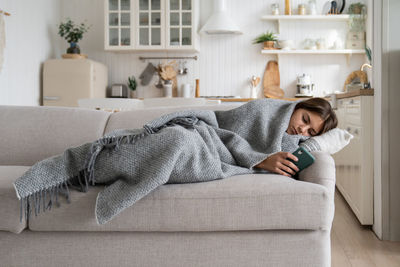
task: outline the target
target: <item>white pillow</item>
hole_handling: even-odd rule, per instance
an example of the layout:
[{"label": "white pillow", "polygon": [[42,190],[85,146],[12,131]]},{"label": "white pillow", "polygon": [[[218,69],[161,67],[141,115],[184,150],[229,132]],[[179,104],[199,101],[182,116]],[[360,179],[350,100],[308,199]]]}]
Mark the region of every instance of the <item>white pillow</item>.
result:
[{"label": "white pillow", "polygon": [[327,152],[331,154],[334,154],[342,149],[347,145],[351,142],[349,141],[355,136],[351,135],[348,131],[342,129],[336,128],[333,129],[321,135],[312,137],[309,139],[314,139],[320,146],[321,151]]}]

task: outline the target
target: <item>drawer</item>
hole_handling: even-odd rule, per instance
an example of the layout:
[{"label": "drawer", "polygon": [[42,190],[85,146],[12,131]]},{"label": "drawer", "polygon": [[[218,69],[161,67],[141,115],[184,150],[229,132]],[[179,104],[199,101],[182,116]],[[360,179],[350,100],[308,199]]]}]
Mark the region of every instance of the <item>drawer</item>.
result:
[{"label": "drawer", "polygon": [[365,41],[363,40],[347,40],[346,47],[348,49],[364,49],[365,47]]},{"label": "drawer", "polygon": [[347,35],[347,40],[365,40],[365,32],[349,32]]}]

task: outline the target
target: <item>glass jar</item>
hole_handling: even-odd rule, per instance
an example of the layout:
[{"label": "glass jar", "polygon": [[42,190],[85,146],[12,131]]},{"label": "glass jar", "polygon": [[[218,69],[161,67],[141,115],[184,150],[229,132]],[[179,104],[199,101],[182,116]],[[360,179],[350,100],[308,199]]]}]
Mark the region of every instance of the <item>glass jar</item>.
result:
[{"label": "glass jar", "polygon": [[275,3],[273,4],[271,4],[271,11],[272,15],[279,15],[279,4]]},{"label": "glass jar", "polygon": [[298,7],[298,15],[306,15],[306,9],[305,4],[299,4]]}]

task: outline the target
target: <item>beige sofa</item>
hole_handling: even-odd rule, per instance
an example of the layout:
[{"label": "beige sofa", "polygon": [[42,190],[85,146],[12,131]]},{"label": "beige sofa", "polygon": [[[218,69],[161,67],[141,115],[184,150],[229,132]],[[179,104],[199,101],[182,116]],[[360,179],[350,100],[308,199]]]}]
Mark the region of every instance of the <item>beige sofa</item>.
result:
[{"label": "beige sofa", "polygon": [[[335,173],[334,162],[331,156],[322,152],[315,152],[316,162],[301,173],[299,181],[279,175],[265,174],[235,176],[226,179],[203,183],[189,184],[170,184],[162,186],[123,212],[106,225],[97,225],[94,216],[94,207],[97,193],[101,190],[101,186],[91,187],[87,193],[71,191],[71,204],[61,201],[61,206],[20,223],[19,204],[12,183],[34,163],[50,156],[62,153],[66,148],[95,140],[104,134],[118,128],[138,128],[151,119],[179,108],[130,111],[115,113],[73,108],[0,106],[0,266],[308,266],[330,266],[330,233],[334,211],[334,199]],[[199,107],[210,109],[228,109],[234,106],[219,105]]]}]

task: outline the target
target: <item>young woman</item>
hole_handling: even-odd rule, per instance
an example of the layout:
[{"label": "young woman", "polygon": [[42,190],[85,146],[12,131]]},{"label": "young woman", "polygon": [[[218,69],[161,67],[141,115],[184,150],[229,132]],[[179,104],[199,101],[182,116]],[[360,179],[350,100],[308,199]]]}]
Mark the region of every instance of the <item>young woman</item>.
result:
[{"label": "young woman", "polygon": [[[322,134],[334,128],[336,128],[338,123],[337,118],[329,102],[322,98],[313,98],[308,100],[300,102],[295,106],[294,111],[291,116],[289,124],[286,132],[291,135],[300,135],[310,137]],[[297,158],[292,154],[288,152],[277,152],[266,159],[257,165],[255,166],[258,168],[264,169],[268,171],[290,177],[296,173],[299,169],[291,161],[287,160],[289,158],[297,162]]]}]

